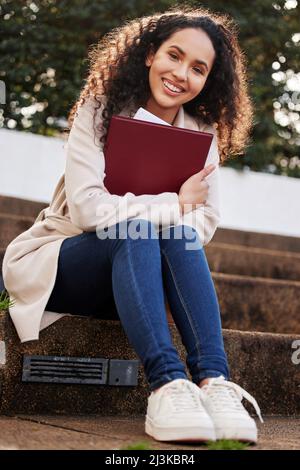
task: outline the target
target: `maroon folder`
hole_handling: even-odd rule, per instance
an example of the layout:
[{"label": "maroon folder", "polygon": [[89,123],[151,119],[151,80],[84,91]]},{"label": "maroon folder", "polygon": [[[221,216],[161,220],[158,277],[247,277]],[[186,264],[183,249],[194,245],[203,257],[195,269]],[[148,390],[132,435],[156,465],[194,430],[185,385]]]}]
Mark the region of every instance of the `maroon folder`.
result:
[{"label": "maroon folder", "polygon": [[205,164],[212,140],[213,134],[145,121],[122,116],[113,115],[111,119],[104,153],[105,161],[105,174],[104,185],[111,194],[123,195],[127,192],[131,192],[136,195],[149,194],[158,194],[164,192],[179,192],[181,186],[189,177],[203,169]]}]

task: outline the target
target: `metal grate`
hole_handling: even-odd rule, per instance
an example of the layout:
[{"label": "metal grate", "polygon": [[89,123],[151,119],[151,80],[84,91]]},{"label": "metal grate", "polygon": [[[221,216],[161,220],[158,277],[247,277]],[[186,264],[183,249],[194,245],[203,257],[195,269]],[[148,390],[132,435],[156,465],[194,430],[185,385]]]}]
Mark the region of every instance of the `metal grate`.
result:
[{"label": "metal grate", "polygon": [[85,358],[75,357],[51,356],[42,356],[24,355],[23,360],[23,367],[22,382],[38,382],[80,384],[105,384],[107,381],[108,359]]}]

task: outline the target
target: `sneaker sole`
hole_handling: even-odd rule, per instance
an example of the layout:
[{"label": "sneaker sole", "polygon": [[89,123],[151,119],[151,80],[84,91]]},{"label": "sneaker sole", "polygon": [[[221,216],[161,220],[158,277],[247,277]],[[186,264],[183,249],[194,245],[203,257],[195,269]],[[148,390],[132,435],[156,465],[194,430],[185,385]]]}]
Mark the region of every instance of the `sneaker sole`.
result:
[{"label": "sneaker sole", "polygon": [[153,424],[152,420],[146,416],[145,428],[145,432],[149,435],[155,439],[159,441],[180,441],[197,442],[216,441],[215,431],[209,427],[193,426],[185,428],[184,427],[176,428],[171,428],[159,427]]},{"label": "sneaker sole", "polygon": [[217,440],[224,439],[236,440],[246,442],[257,443],[257,429],[242,427],[244,428],[223,427],[219,429],[215,427],[216,436]]}]

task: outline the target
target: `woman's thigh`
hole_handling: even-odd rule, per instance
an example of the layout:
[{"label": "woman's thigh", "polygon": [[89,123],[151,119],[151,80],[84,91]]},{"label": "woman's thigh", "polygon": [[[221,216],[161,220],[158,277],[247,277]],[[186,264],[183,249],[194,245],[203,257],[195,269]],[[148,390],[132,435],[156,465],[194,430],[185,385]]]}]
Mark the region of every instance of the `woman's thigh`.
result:
[{"label": "woman's thigh", "polygon": [[84,233],[64,240],[61,246],[58,261],[58,266],[56,280],[45,310],[82,315],[89,315],[98,316],[102,318],[118,318],[112,290],[112,263],[109,254],[109,244],[108,240],[102,240],[97,237],[96,232],[84,232]]}]

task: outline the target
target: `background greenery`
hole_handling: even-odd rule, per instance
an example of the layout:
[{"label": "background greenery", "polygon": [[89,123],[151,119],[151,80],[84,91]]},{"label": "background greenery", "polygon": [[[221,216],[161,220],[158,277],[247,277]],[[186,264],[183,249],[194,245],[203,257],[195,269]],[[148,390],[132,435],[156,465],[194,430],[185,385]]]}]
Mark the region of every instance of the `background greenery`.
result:
[{"label": "background greenery", "polygon": [[[97,42],[101,36],[124,20],[156,11],[164,11],[176,2],[169,0],[52,0],[30,1],[0,0],[1,27],[0,32],[0,80],[5,82],[7,91],[6,104],[0,108],[0,126],[47,135],[56,135],[63,130],[69,110],[78,96],[87,73],[87,54],[89,46]],[[300,42],[299,5],[296,0],[256,0],[249,2],[242,0],[205,0],[201,2],[189,1],[193,5],[202,5],[216,11],[229,14],[238,22],[240,30],[239,41],[248,59],[250,89],[256,110],[252,144],[243,156],[229,161],[225,165],[237,168],[245,167],[254,170],[300,177],[299,145],[300,141],[300,87],[299,58]]]}]

